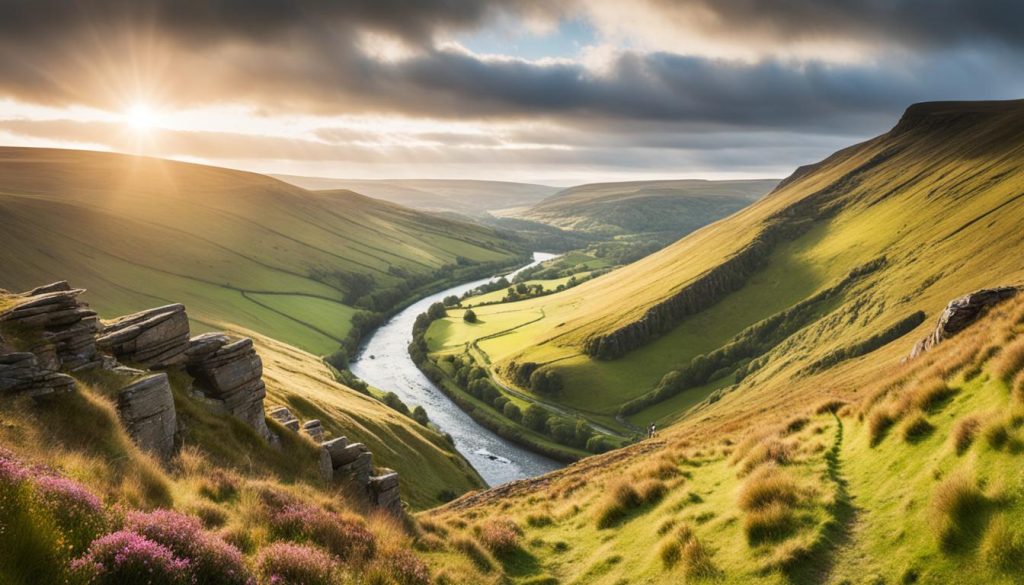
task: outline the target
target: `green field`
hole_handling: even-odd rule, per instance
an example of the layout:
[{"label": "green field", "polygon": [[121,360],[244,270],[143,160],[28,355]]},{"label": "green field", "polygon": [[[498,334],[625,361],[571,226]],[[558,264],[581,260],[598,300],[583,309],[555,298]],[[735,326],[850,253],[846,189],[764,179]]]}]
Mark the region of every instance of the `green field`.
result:
[{"label": "green field", "polygon": [[183,302],[200,330],[209,321],[227,321],[321,355],[335,351],[350,332],[352,317],[358,310],[384,311],[424,290],[466,278],[465,273],[482,264],[515,265],[525,250],[489,229],[428,215],[345,191],[310,192],[265,176],[218,168],[123,155],[42,149],[4,148],[0,150],[0,220],[6,228],[0,233],[0,287],[22,291],[45,281],[68,280],[72,285],[89,289],[88,300],[104,315],[114,316],[164,303]]}]

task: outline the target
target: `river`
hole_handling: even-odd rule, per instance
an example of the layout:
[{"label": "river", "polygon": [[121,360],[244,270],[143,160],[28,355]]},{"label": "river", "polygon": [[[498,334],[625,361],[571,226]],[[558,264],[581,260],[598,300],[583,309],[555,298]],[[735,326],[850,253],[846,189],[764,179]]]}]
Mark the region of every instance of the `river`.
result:
[{"label": "river", "polygon": [[[416,317],[427,310],[430,305],[450,295],[458,296],[495,278],[491,277],[460,285],[421,299],[396,315],[376,330],[350,365],[351,372],[371,385],[385,391],[393,391],[411,408],[416,405],[422,405],[434,423],[453,437],[456,449],[463,454],[489,485],[495,486],[514,480],[540,475],[561,467],[560,463],[530,451],[493,433],[476,422],[447,397],[439,388],[422,374],[408,354],[407,348],[412,339],[412,330]],[[557,256],[553,254],[534,252],[532,263],[516,271],[520,271]]]}]

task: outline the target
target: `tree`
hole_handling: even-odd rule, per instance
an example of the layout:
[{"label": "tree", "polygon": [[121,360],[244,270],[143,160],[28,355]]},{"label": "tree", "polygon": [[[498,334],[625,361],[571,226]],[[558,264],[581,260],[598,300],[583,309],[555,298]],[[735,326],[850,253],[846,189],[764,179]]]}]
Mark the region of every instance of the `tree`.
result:
[{"label": "tree", "polygon": [[477,315],[471,308],[465,311],[463,316],[463,320],[468,323],[477,323]]},{"label": "tree", "polygon": [[523,414],[520,408],[515,404],[511,402],[507,402],[503,408],[503,413],[506,417],[515,422],[519,422],[523,419]]},{"label": "tree", "polygon": [[444,298],[442,302],[447,307],[453,307],[459,305],[460,301],[459,297],[455,295],[449,295]]},{"label": "tree", "polygon": [[432,321],[441,319],[446,317],[447,313],[445,305],[442,302],[432,303],[427,312],[428,318]]},{"label": "tree", "polygon": [[530,404],[523,413],[522,419],[522,423],[529,428],[542,433],[546,430],[547,420],[551,416],[549,412],[536,404]]},{"label": "tree", "polygon": [[429,418],[427,412],[421,405],[416,405],[412,411],[412,417],[415,421],[424,426],[427,426],[429,422]]}]

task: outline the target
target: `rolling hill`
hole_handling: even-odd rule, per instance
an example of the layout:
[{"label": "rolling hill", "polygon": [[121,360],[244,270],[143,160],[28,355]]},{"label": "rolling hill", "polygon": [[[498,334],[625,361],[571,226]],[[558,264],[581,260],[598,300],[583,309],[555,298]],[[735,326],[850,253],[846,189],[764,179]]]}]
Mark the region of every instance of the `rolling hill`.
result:
[{"label": "rolling hill", "polygon": [[[738,420],[764,405],[756,398],[773,393],[766,380],[792,380],[778,398],[788,394],[812,373],[857,356],[863,342],[880,333],[892,338],[922,323],[918,311],[933,317],[950,298],[995,283],[1020,281],[1024,275],[1017,258],[1024,233],[1019,228],[1024,211],[1020,174],[1024,158],[1024,106],[1021,102],[919,104],[910,108],[891,132],[840,152],[819,163],[800,170],[764,199],[640,261],[562,293],[516,303],[476,308],[479,324],[464,324],[458,311],[450,313],[445,336],[434,335],[434,346],[448,345],[446,338],[476,345],[503,384],[516,384],[509,368],[526,363],[557,373],[564,387],[554,396],[543,396],[606,424],[645,426],[650,420],[671,423],[696,407],[698,413],[727,392],[748,406],[727,411]],[[886,345],[873,354],[873,361],[884,363],[902,355],[902,350]]]},{"label": "rolling hill", "polygon": [[348,189],[379,199],[420,210],[456,212],[465,215],[474,215],[507,208],[530,206],[559,191],[557,187],[525,183],[473,180],[412,179],[365,180],[275,175],[279,179],[310,190]]},{"label": "rolling hill", "polygon": [[517,217],[545,223],[566,230],[593,233],[609,236],[649,233],[663,234],[666,239],[673,240],[743,208],[769,192],[779,183],[776,179],[723,181],[687,180],[648,181],[590,184],[577,186],[561,191],[526,210],[516,213]]},{"label": "rolling hill", "polygon": [[117,315],[168,302],[185,302],[200,329],[203,323],[229,322],[320,355],[333,352],[344,342],[352,342],[353,323],[364,328],[379,314],[423,291],[519,262],[525,253],[520,244],[487,228],[425,214],[343,190],[314,193],[266,176],[226,169],[118,154],[29,148],[2,148],[0,160],[0,287],[22,291],[44,280],[70,280],[90,290],[90,300],[102,314]]},{"label": "rolling hill", "polygon": [[[564,388],[549,395],[521,385],[519,389],[607,424],[661,422],[659,436],[540,477],[462,499],[422,517],[422,525],[452,542],[474,537],[485,546],[512,532],[510,545],[492,548],[491,567],[515,582],[615,584],[624,582],[821,583],[1015,583],[1024,557],[1024,478],[1019,470],[1024,418],[1024,297],[1003,303],[967,330],[910,360],[914,343],[931,334],[949,302],[978,289],[1024,284],[1024,101],[924,103],[911,106],[890,132],[800,169],[763,200],[639,262],[562,293],[510,304],[476,307],[477,324],[463,322],[459,310],[430,328],[443,338],[454,332],[494,364],[491,369],[504,384],[514,385],[516,368],[528,362],[561,378]],[[483,563],[445,558],[461,570],[478,572]]]}]

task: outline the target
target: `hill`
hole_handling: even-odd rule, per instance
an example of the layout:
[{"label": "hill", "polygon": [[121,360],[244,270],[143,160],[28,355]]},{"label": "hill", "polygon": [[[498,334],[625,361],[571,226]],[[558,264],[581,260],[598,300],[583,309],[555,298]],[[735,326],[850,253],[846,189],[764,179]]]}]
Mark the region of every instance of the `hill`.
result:
[{"label": "hill", "polygon": [[[1018,260],[1023,246],[1024,101],[989,103],[936,103],[911,106],[892,131],[801,169],[760,202],[643,260],[561,293],[510,304],[474,307],[478,325],[463,323],[461,310],[430,327],[434,345],[454,341],[446,351],[489,359],[495,380],[608,425],[660,421],[659,436],[544,476],[462,499],[422,517],[422,525],[454,543],[469,538],[494,551],[491,565],[515,582],[586,583],[659,582],[785,583],[1015,583],[1022,571],[1024,502],[1020,464],[1024,406],[1024,297],[962,318],[974,290],[1024,284],[1024,270]],[[980,321],[953,336],[944,324],[982,317]],[[516,376],[526,362],[542,373],[523,385]],[[529,386],[552,371],[563,387]],[[447,558],[437,564],[474,571],[471,561]]]},{"label": "hill", "polygon": [[365,180],[275,175],[279,179],[310,190],[348,189],[379,199],[420,210],[456,212],[465,215],[475,215],[495,210],[532,205],[557,192],[559,188],[544,185],[510,182],[474,180],[412,179]]},{"label": "hill", "polygon": [[769,192],[779,183],[776,179],[760,180],[711,181],[705,180],[674,180],[587,184],[563,190],[528,209],[517,213],[518,217],[548,224],[562,229],[613,236],[646,233],[664,234],[665,239],[671,241],[743,208]]},{"label": "hill", "polygon": [[[475,308],[478,323],[466,324],[458,310],[427,332],[434,349],[458,353],[470,344],[502,385],[511,386],[625,432],[657,420],[662,425],[684,418],[704,417],[708,407],[736,421],[771,404],[792,393],[814,374],[872,351],[872,362],[890,363],[904,353],[888,343],[922,324],[922,314],[934,317],[950,298],[996,283],[1019,282],[1024,274],[1015,259],[1024,235],[1018,228],[1024,215],[1019,176],[1024,159],[1024,105],[1020,102],[916,105],[911,107],[892,131],[797,172],[768,196],[732,216],[693,233],[656,254],[564,292],[515,303]],[[560,390],[548,394],[534,392],[522,375],[524,363],[559,380]],[[710,404],[732,394],[743,407],[721,410]],[[782,389],[766,382],[788,380]]]},{"label": "hill", "polygon": [[427,290],[518,263],[526,252],[516,243],[490,229],[424,214],[347,191],[314,193],[262,175],[219,168],[117,154],[30,148],[1,148],[0,165],[0,288],[26,290],[41,281],[67,279],[89,290],[91,303],[103,314],[117,315],[172,301],[188,304],[196,325],[224,321],[259,332],[316,354],[329,354],[372,323],[376,315]]}]

